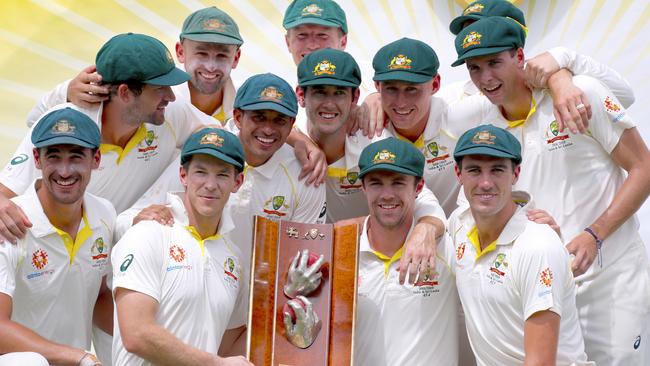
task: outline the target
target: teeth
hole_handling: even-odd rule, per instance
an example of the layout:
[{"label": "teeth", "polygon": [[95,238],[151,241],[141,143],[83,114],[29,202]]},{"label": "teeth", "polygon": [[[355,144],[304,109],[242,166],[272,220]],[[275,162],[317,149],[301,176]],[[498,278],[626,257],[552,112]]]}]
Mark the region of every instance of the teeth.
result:
[{"label": "teeth", "polygon": [[410,114],[411,110],[409,109],[410,110],[403,111],[399,110],[395,110],[395,112],[399,115],[406,115]]},{"label": "teeth", "polygon": [[498,86],[494,86],[493,88],[487,88],[487,87],[483,89],[489,92],[491,92],[499,88],[499,85],[496,85]]},{"label": "teeth", "polygon": [[258,137],[256,137],[257,140],[265,144],[270,144],[274,142],[274,139],[270,138]]},{"label": "teeth", "polygon": [[213,79],[217,78],[217,74],[206,73],[200,72],[199,74],[206,79]]},{"label": "teeth", "polygon": [[392,205],[386,204],[380,204],[379,206],[384,209],[393,209],[397,207],[397,205],[393,204]]},{"label": "teeth", "polygon": [[58,185],[65,186],[69,186],[75,183],[77,181],[74,179],[69,179],[67,180],[56,180],[56,182]]},{"label": "teeth", "polygon": [[319,116],[326,119],[331,119],[336,117],[336,114],[332,113],[326,113],[322,112],[318,114],[320,115]]}]

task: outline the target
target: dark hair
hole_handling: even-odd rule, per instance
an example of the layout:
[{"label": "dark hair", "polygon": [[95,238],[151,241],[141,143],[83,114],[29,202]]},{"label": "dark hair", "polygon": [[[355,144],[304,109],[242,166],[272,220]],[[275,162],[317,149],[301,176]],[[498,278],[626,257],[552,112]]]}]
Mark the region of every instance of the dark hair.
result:
[{"label": "dark hair", "polygon": [[144,82],[132,80],[125,81],[119,81],[105,84],[109,89],[109,101],[113,95],[117,95],[117,90],[120,85],[126,84],[129,90],[136,96],[141,95],[145,84]]}]

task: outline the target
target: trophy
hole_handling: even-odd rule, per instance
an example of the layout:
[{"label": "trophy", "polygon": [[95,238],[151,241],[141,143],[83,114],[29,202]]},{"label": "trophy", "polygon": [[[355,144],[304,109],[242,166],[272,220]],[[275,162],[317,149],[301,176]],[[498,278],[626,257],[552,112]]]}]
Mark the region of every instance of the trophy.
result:
[{"label": "trophy", "polygon": [[252,259],[250,307],[248,325],[247,354],[249,360],[257,366],[349,365],[352,361],[358,257],[358,225],[308,224],[271,220],[258,216],[255,219],[254,246]]}]

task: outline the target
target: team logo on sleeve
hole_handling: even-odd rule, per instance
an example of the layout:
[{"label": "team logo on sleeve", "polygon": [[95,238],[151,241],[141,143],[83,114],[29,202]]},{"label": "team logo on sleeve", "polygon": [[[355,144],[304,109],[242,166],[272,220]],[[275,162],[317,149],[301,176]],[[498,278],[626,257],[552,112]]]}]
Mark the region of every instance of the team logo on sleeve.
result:
[{"label": "team logo on sleeve", "polygon": [[328,60],[323,60],[316,65],[313,71],[314,76],[329,75],[335,75],[335,73],[336,65],[335,65]]},{"label": "team logo on sleeve", "polygon": [[393,57],[390,62],[388,68],[392,70],[399,69],[411,69],[411,66],[412,60],[410,59],[406,56],[402,54],[398,54],[398,55]]},{"label": "team logo on sleeve", "polygon": [[462,47],[464,49],[471,46],[476,45],[480,45],[481,43],[480,38],[481,40],[482,36],[479,32],[472,31],[465,36],[463,40]]},{"label": "team logo on sleeve", "polygon": [[20,154],[16,156],[10,161],[11,166],[12,165],[18,165],[23,163],[29,159],[29,158],[27,154]]},{"label": "team logo on sleeve", "polygon": [[126,255],[121,265],[120,266],[120,270],[121,272],[125,272],[129,267],[132,263],[134,259],[134,255],[133,254],[130,254]]},{"label": "team logo on sleeve", "polygon": [[609,115],[612,117],[612,122],[617,122],[621,120],[625,115],[625,112],[619,104],[614,101],[611,97],[607,96],[604,101],[604,106]]},{"label": "team logo on sleeve", "polygon": [[481,13],[484,8],[484,5],[480,4],[479,2],[468,7],[464,10],[463,15],[466,15],[470,13]]},{"label": "team logo on sleeve", "polygon": [[224,265],[224,280],[228,286],[235,288],[239,287],[238,286],[238,281],[240,274],[240,269],[237,258],[232,256],[226,258]]},{"label": "team logo on sleeve", "polygon": [[273,197],[265,202],[264,205],[263,212],[269,215],[273,215],[279,217],[286,216],[287,213],[282,211],[288,210],[289,205],[285,203],[285,197],[279,195]]},{"label": "team logo on sleeve", "polygon": [[171,259],[178,263],[182,262],[185,258],[186,254],[184,249],[181,247],[177,245],[172,245],[169,249],[169,255]]},{"label": "team logo on sleeve", "polygon": [[323,9],[318,6],[318,5],[315,4],[311,4],[307,6],[302,10],[301,16],[316,16],[321,17],[322,15]]},{"label": "team logo on sleeve", "polygon": [[539,275],[539,280],[541,284],[547,287],[551,287],[553,278],[553,274],[549,267],[541,271]]},{"label": "team logo on sleeve", "polygon": [[32,264],[35,269],[40,270],[44,269],[47,266],[48,262],[48,254],[45,250],[41,249],[39,249],[32,253]]}]

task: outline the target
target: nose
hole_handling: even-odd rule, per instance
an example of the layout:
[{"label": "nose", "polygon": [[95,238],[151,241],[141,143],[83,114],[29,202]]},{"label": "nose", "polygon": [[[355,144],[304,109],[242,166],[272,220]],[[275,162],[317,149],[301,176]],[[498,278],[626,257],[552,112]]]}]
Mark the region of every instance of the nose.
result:
[{"label": "nose", "polygon": [[490,190],[492,188],[493,184],[492,180],[489,173],[485,172],[480,175],[479,180],[479,188],[486,191]]},{"label": "nose", "polygon": [[176,100],[175,95],[171,88],[172,87],[166,86],[164,91],[165,91],[163,99],[168,102],[172,102]]},{"label": "nose", "polygon": [[313,51],[317,50],[321,48],[319,43],[315,36],[311,36],[311,34],[307,39],[307,48],[309,51]]},{"label": "nose", "polygon": [[65,178],[69,177],[72,174],[73,170],[72,165],[69,161],[65,160],[60,163],[57,167],[57,173],[60,177]]}]

